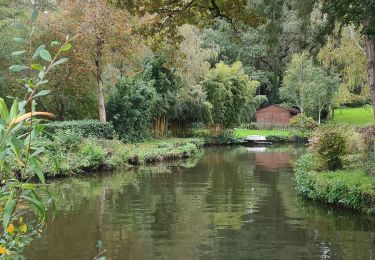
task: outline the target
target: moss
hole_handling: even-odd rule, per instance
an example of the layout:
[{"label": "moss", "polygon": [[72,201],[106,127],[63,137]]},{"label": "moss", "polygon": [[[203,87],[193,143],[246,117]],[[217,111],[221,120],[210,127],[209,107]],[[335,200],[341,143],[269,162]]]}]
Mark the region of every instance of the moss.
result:
[{"label": "moss", "polygon": [[361,170],[349,169],[338,171],[328,171],[318,172],[314,171],[315,166],[314,158],[310,155],[306,155],[297,162],[295,169],[295,177],[298,191],[309,198],[327,203],[337,204],[338,205],[363,211],[369,214],[375,214],[375,178],[367,174]]}]

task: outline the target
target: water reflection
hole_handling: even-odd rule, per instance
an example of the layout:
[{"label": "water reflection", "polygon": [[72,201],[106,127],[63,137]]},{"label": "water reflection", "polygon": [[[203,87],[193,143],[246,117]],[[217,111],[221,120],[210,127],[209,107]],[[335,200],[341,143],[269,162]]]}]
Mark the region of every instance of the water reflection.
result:
[{"label": "water reflection", "polygon": [[136,169],[132,172],[83,178],[74,178],[61,181],[52,185],[53,192],[58,199],[59,212],[55,221],[49,225],[42,239],[36,241],[26,252],[30,259],[91,259],[95,254],[95,241],[100,238],[108,251],[107,258],[112,259],[373,259],[375,255],[375,219],[351,212],[315,204],[304,200],[296,195],[292,178],[291,166],[305,149],[300,147],[288,146],[257,149],[251,149],[243,147],[231,148],[215,148],[206,150],[200,159],[177,164],[165,164]]}]

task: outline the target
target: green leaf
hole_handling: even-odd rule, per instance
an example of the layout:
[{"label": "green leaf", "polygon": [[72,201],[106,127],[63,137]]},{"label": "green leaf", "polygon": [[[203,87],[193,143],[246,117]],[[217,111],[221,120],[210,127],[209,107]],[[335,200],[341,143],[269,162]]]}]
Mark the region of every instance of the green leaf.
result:
[{"label": "green leaf", "polygon": [[44,49],[42,50],[41,50],[39,55],[40,55],[41,58],[48,62],[51,62],[52,60],[52,58],[49,52],[45,49]]},{"label": "green leaf", "polygon": [[72,44],[71,43],[67,43],[60,48],[60,52],[64,52],[68,51],[72,48]]},{"label": "green leaf", "polygon": [[35,96],[34,94],[34,98],[48,95],[50,92],[49,90],[43,90],[39,91]]},{"label": "green leaf", "polygon": [[49,82],[48,80],[43,80],[39,82],[39,85],[41,85],[45,84]]},{"label": "green leaf", "polygon": [[38,10],[36,9],[34,9],[31,16],[31,21],[34,22],[38,16]]},{"label": "green leaf", "polygon": [[12,52],[11,56],[12,55],[13,56],[17,56],[22,54],[26,52],[25,50],[21,50],[23,51],[18,51]]},{"label": "green leaf", "polygon": [[52,41],[51,44],[51,46],[56,46],[60,44],[58,41]]},{"label": "green leaf", "polygon": [[40,64],[33,64],[32,63],[31,68],[38,71],[43,71],[44,70],[44,66]]},{"label": "green leaf", "polygon": [[37,159],[33,158],[30,158],[30,161],[36,174],[38,178],[42,184],[45,184],[45,178],[41,168],[40,164]]},{"label": "green leaf", "polygon": [[47,47],[44,45],[40,45],[35,51],[35,52],[32,57],[32,59],[38,58],[37,57],[41,54],[39,53]]},{"label": "green leaf", "polygon": [[9,70],[13,72],[17,72],[29,69],[29,67],[24,65],[12,65],[10,68],[9,66]]},{"label": "green leaf", "polygon": [[13,119],[17,118],[19,110],[19,103],[18,98],[16,98],[13,103],[10,111],[10,120],[15,120]]},{"label": "green leaf", "polygon": [[101,251],[103,244],[101,240],[97,240],[96,243],[96,248],[100,251]]},{"label": "green leaf", "polygon": [[39,75],[38,75],[41,81],[42,79],[43,81],[45,74],[44,70],[43,69],[42,71],[40,71]]},{"label": "green leaf", "polygon": [[56,215],[57,209],[54,197],[51,194],[48,189],[43,189],[43,190],[47,195],[49,199],[48,198],[48,202],[51,206],[52,213],[53,219]]},{"label": "green leaf", "polygon": [[29,157],[34,157],[42,153],[46,150],[44,147],[41,147],[39,148],[33,152],[31,156]]},{"label": "green leaf", "polygon": [[5,102],[4,99],[0,98],[0,114],[1,118],[5,120],[6,121],[8,120],[9,116],[9,111]]},{"label": "green leaf", "polygon": [[3,230],[7,230],[5,229],[7,228],[12,214],[15,206],[15,200],[11,198],[9,198],[6,203],[4,208],[3,217]]},{"label": "green leaf", "polygon": [[46,214],[44,205],[40,200],[33,198],[32,198],[28,196],[24,195],[20,197],[30,202],[36,209],[37,209],[39,217],[42,221],[44,221],[46,217]]},{"label": "green leaf", "polygon": [[63,58],[55,62],[52,66],[53,67],[57,66],[64,63],[69,59],[67,58]]}]

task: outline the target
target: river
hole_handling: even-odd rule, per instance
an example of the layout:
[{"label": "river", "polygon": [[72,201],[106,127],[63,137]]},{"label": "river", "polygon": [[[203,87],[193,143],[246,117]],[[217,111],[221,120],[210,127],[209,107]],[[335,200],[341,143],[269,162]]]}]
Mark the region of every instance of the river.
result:
[{"label": "river", "polygon": [[51,184],[51,190],[57,199],[58,213],[54,221],[49,223],[41,238],[34,241],[26,251],[27,259],[92,259],[96,255],[95,242],[101,240],[106,251],[105,256],[109,259],[313,259],[375,259],[375,219],[360,213],[308,201],[296,194],[294,186],[292,165],[305,150],[303,147],[285,146],[281,147],[257,148],[236,147],[228,148],[208,148],[196,158],[181,162],[160,164],[148,167],[142,167],[126,172],[95,174],[89,177],[71,178],[56,181]]}]

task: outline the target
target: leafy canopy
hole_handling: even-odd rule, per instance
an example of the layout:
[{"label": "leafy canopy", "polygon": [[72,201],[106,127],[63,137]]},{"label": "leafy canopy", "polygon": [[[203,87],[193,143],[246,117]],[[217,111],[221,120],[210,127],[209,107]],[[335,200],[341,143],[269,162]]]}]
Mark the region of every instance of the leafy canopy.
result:
[{"label": "leafy canopy", "polygon": [[255,110],[255,102],[254,98],[255,92],[259,85],[259,81],[252,81],[244,71],[241,62],[236,62],[230,66],[222,62],[217,64],[215,68],[210,71],[206,80],[201,83],[207,93],[207,101],[211,103],[212,107],[211,116],[212,114],[212,123],[223,127],[227,127],[240,124],[240,123],[248,121],[250,115],[252,115]]}]

